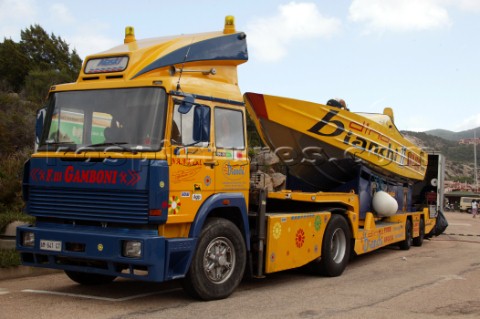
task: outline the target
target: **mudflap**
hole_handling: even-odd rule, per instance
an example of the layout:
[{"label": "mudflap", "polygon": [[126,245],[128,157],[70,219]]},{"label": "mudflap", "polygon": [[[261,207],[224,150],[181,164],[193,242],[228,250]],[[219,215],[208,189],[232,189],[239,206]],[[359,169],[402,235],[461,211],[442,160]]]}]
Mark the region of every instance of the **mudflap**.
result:
[{"label": "mudflap", "polygon": [[448,226],[448,222],[445,216],[441,210],[439,210],[436,218],[436,222],[434,227],[426,237],[429,238],[434,236],[438,236],[444,232]]}]

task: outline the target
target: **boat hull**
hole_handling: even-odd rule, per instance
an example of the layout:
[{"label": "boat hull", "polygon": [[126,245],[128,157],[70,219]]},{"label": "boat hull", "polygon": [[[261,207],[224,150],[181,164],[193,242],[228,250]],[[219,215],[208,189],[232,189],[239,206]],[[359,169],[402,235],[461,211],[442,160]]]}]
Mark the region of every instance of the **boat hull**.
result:
[{"label": "boat hull", "polygon": [[401,181],[416,180],[423,180],[425,175],[428,155],[415,145],[407,140],[398,132],[390,116],[381,114],[359,114],[335,107],[298,100],[252,93],[245,93],[244,100],[263,140],[277,155],[288,168],[289,173],[317,190],[330,190],[356,177],[359,166],[364,165],[388,178]]}]

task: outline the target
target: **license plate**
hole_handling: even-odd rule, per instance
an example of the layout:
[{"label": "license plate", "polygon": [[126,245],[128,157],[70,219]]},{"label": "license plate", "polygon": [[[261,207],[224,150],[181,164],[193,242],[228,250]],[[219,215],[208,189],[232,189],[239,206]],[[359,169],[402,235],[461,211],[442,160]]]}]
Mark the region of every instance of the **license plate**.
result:
[{"label": "license plate", "polygon": [[44,239],[40,240],[40,248],[41,250],[56,251],[61,251],[62,247],[62,243],[61,241],[47,240],[42,240]]}]

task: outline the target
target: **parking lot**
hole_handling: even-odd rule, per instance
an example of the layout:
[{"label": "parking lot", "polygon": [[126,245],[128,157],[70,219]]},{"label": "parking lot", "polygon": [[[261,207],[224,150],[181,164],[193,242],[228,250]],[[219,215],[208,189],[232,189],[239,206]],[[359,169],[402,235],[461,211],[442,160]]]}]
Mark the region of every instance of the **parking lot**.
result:
[{"label": "parking lot", "polygon": [[388,247],[365,256],[358,257],[351,261],[343,275],[335,278],[317,277],[299,270],[277,273],[260,280],[245,281],[229,299],[210,302],[201,302],[188,298],[177,281],[157,284],[120,279],[105,286],[88,287],[77,285],[60,272],[0,281],[0,318],[106,318],[110,319],[125,318],[345,318],[385,318],[393,316],[397,318],[480,318],[480,312],[480,219],[464,213],[446,212],[449,225],[444,235],[425,241],[423,247],[413,247],[406,252],[394,247]]}]

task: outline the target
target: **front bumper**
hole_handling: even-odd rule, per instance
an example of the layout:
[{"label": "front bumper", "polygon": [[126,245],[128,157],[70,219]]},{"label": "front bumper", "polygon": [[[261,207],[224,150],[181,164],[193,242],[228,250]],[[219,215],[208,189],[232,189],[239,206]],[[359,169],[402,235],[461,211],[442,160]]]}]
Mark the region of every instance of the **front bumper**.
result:
[{"label": "front bumper", "polygon": [[[132,232],[125,229],[117,229],[78,227],[62,225],[56,225],[56,227],[44,227],[26,226],[18,227],[17,232],[16,248],[20,252],[22,264],[30,266],[102,274],[158,282],[184,277],[188,269],[195,246],[197,240],[187,238],[169,239],[159,236],[154,232],[138,230]],[[140,241],[142,245],[142,255],[138,258],[130,258],[122,255],[122,249],[124,241]],[[32,232],[36,238],[33,247],[22,246],[23,232]],[[41,246],[40,241],[57,244],[52,247]]]}]

